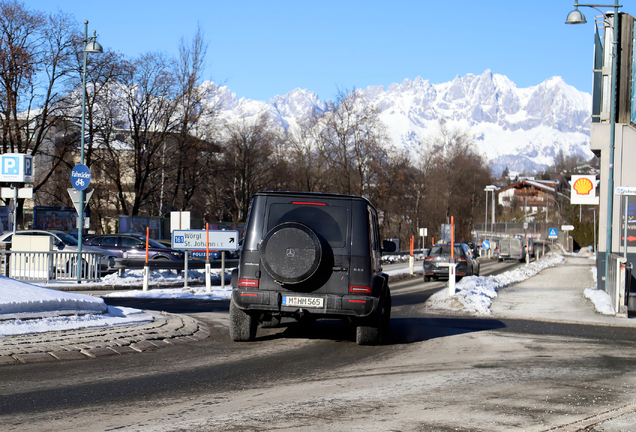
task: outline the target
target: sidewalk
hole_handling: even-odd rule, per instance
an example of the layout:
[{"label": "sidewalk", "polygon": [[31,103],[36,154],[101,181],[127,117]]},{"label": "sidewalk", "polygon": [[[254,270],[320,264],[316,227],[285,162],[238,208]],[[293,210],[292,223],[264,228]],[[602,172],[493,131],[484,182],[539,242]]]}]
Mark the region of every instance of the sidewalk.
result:
[{"label": "sidewalk", "polygon": [[520,283],[498,291],[491,308],[494,317],[536,320],[554,322],[588,324],[627,327],[636,327],[636,319],[621,318],[596,312],[593,303],[584,296],[585,289],[594,287],[595,283],[591,269],[596,262],[585,257],[564,256],[564,262],[545,269],[535,276]]}]

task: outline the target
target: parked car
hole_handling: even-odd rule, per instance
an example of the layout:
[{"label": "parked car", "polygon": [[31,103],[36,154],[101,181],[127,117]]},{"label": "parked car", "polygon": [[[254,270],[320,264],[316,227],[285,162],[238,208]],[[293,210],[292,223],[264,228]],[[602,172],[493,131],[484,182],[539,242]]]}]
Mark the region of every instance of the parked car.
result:
[{"label": "parked car", "polygon": [[[451,248],[450,244],[438,244],[431,247],[423,262],[424,282],[428,282],[432,278],[436,279],[443,277],[448,278],[449,272],[448,264],[450,263],[451,255]],[[454,244],[454,256],[456,263],[456,275],[459,279],[464,276],[479,276],[480,270],[480,263],[473,255],[470,247],[464,243],[458,244]]]},{"label": "parked car", "polygon": [[[79,243],[75,237],[67,233],[60,231],[32,230],[21,230],[14,234],[19,235],[48,236],[53,239],[53,245],[55,249],[59,251],[72,252],[77,252]],[[82,248],[83,252],[99,253],[103,255],[101,271],[109,271],[114,265],[114,259],[116,255],[104,250],[89,246],[83,246]],[[0,237],[0,243],[3,244],[5,249],[10,249],[13,237],[13,232],[5,232]]]},{"label": "parked car", "polygon": [[[144,235],[130,234],[97,234],[95,235],[87,235],[83,240],[83,244],[103,250],[107,251],[119,258],[134,260],[145,260],[146,252],[146,239]],[[152,239],[149,239],[148,255],[149,259],[160,260],[183,261],[184,257],[183,251],[173,249],[158,242]]]},{"label": "parked car", "polygon": [[392,252],[397,248],[394,242],[380,242],[377,210],[363,197],[333,194],[288,192],[259,192],[253,196],[238,268],[233,271],[229,326],[231,340],[236,341],[249,341],[255,338],[258,325],[268,327],[277,325],[282,317],[291,317],[308,324],[319,318],[340,318],[356,327],[356,342],[361,345],[379,344],[390,319],[391,297],[387,274],[382,272],[381,255],[383,251]]}]

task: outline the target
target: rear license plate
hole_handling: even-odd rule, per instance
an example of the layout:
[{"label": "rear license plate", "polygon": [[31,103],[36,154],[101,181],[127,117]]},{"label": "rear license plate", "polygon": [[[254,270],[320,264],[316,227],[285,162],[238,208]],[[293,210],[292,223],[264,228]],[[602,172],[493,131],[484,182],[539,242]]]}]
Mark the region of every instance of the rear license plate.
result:
[{"label": "rear license plate", "polygon": [[299,307],[314,308],[323,308],[324,302],[323,298],[304,297],[290,296],[283,296],[282,303],[283,306]]}]

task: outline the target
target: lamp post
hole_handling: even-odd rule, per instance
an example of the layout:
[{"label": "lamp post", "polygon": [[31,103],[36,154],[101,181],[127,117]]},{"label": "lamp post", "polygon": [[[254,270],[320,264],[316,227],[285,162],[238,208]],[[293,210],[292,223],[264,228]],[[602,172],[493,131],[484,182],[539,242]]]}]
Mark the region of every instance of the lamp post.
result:
[{"label": "lamp post", "polygon": [[487,231],[487,229],[488,223],[487,225],[488,219],[488,192],[491,190],[487,187],[483,190],[486,192],[485,207],[485,216],[484,231],[484,235]]},{"label": "lamp post", "polygon": [[484,189],[486,192],[486,224],[487,222],[487,211],[488,203],[487,205],[488,195],[488,191],[492,192],[492,200],[491,221],[491,235],[494,231],[495,211],[495,192],[498,188],[494,185],[489,185]]},{"label": "lamp post", "polygon": [[[619,13],[619,7],[618,0],[615,0],[615,5],[589,4],[578,4],[578,0],[575,0],[574,10],[569,13],[566,20],[565,24],[584,24],[587,22],[584,15],[578,9],[579,6],[590,7],[600,12],[603,16],[607,23],[612,29],[613,37],[612,58],[610,116],[609,159],[608,180],[607,191],[608,189],[607,204],[606,255],[605,260],[604,277],[608,276],[608,256],[611,252],[612,248],[613,199],[614,165],[615,136],[616,94],[617,68],[617,54],[618,36],[617,21]],[[600,10],[599,7],[613,7],[614,9],[612,22],[608,19],[608,15]],[[605,291],[605,285],[603,282],[603,288]]]},{"label": "lamp post", "polygon": [[[85,144],[85,117],[86,95],[86,80],[87,58],[89,53],[94,54],[99,54],[103,53],[103,48],[97,41],[96,31],[93,32],[93,36],[88,37],[88,20],[84,21],[85,26],[84,39],[82,81],[82,103],[81,126],[81,146],[80,163],[84,165],[85,154],[84,150]],[[82,188],[80,192],[78,227],[78,237],[77,282],[81,283],[82,255],[82,237],[84,226],[84,206],[85,192]]]}]

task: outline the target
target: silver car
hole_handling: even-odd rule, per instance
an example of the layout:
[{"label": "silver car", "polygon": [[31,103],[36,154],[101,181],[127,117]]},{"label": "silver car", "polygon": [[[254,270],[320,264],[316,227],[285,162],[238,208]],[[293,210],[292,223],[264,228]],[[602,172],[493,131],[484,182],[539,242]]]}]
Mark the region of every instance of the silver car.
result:
[{"label": "silver car", "polygon": [[[448,266],[451,256],[451,249],[450,244],[438,244],[431,247],[426,256],[423,263],[424,282],[429,282],[432,278],[437,279],[441,277],[448,278],[449,273]],[[480,270],[480,264],[478,260],[474,258],[471,248],[467,245],[463,243],[459,244],[454,244],[454,257],[456,264],[456,275],[459,280],[464,276],[479,276]]]},{"label": "silver car", "polygon": [[[22,230],[15,233],[17,235],[48,236],[52,238],[53,244],[55,250],[67,252],[78,252],[78,240],[70,234],[60,231],[30,230]],[[103,255],[101,270],[106,272],[114,266],[116,255],[98,248],[84,245],[81,250],[84,252],[97,253]],[[0,244],[4,245],[6,250],[11,249],[12,240],[13,236],[13,232],[6,232],[0,235]]]}]

